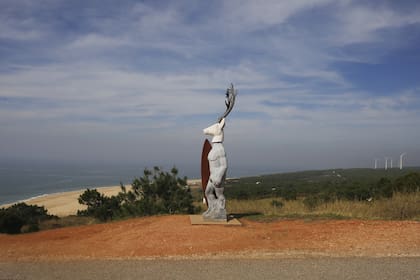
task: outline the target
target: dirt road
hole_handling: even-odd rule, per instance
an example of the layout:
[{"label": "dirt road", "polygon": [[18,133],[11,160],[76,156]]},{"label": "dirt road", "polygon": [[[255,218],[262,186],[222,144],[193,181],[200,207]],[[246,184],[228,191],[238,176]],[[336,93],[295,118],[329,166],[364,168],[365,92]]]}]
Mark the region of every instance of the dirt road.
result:
[{"label": "dirt road", "polygon": [[126,279],[197,279],[204,280],[225,279],[306,279],[315,280],[320,279],[325,280],[334,279],[357,279],[380,280],[393,279],[415,280],[420,279],[420,258],[404,258],[400,257],[392,258],[327,258],[299,258],[291,259],[287,258],[258,260],[158,260],[85,261],[45,262],[0,263],[0,280],[19,280],[30,279],[55,280],[59,279],[68,280],[99,279],[103,280]]},{"label": "dirt road", "polygon": [[191,225],[188,216],[175,216],[148,217],[95,225],[65,228],[21,235],[0,235],[0,261],[55,261],[89,259],[141,259],[154,258],[179,259],[262,258],[316,256],[351,257],[358,256],[373,257],[402,256],[420,256],[420,222],[410,221],[376,221],[342,220],[307,221],[301,220],[286,220],[268,223],[248,221],[242,218],[243,227]]}]

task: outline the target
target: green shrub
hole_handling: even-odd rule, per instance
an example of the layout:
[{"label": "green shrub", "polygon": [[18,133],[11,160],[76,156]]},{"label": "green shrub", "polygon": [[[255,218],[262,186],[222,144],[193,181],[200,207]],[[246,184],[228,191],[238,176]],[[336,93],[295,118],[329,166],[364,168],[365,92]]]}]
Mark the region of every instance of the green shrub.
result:
[{"label": "green shrub", "polygon": [[57,217],[48,214],[46,208],[35,205],[28,205],[24,203],[19,203],[11,206],[7,208],[0,209],[0,232],[4,233],[15,234],[23,232],[29,232],[38,231],[40,223],[46,220],[52,219]]},{"label": "green shrub", "polygon": [[288,201],[291,200],[296,200],[297,198],[297,191],[293,187],[289,187],[282,190],[280,195],[286,200]]},{"label": "green shrub", "polygon": [[11,212],[13,211],[8,211],[4,209],[1,209],[0,214],[0,232],[5,233],[12,234],[16,234],[21,232],[21,229],[25,222],[20,216],[15,213]]},{"label": "green shrub", "polygon": [[396,179],[395,184],[394,191],[399,192],[403,192],[408,193],[415,192],[419,190],[420,190],[420,173],[416,172],[412,172],[404,176],[400,177]]},{"label": "green shrub", "polygon": [[111,219],[132,216],[142,216],[160,214],[194,213],[195,209],[193,203],[191,192],[187,185],[187,178],[178,178],[178,169],[174,168],[169,172],[165,172],[156,167],[152,171],[145,169],[142,177],[133,179],[132,188],[129,190],[121,183],[121,192],[116,196],[107,197],[101,194],[96,190],[91,190],[87,189],[79,198],[79,203],[87,205],[87,209],[78,212],[78,216],[92,216],[102,221],[106,221]]},{"label": "green shrub", "polygon": [[77,214],[79,216],[91,216],[96,218],[102,221],[106,221],[114,218],[119,215],[120,207],[120,200],[118,196],[107,197],[100,193],[95,189],[92,190],[88,189],[78,198],[79,203],[87,206],[87,210],[79,210]]},{"label": "green shrub", "polygon": [[388,198],[392,197],[394,190],[394,188],[391,180],[387,178],[381,178],[376,184],[374,188],[372,190],[372,196],[376,198],[378,198],[383,197]]},{"label": "green shrub", "polygon": [[157,166],[151,171],[146,169],[144,172],[143,177],[135,179],[132,184],[132,189],[128,192],[123,185],[120,195],[123,202],[122,204],[123,212],[127,212],[136,215],[148,215],[161,214],[194,213],[193,199],[190,190],[187,185],[187,177],[179,178],[177,169],[173,167],[170,173],[162,171]]}]

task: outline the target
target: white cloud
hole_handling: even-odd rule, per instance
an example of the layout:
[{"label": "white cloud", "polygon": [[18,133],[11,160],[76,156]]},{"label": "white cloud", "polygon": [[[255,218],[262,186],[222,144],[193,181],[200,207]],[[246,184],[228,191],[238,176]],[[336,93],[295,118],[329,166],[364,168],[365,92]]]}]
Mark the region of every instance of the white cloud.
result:
[{"label": "white cloud", "polygon": [[75,39],[75,40],[65,47],[63,51],[67,51],[65,49],[76,50],[91,49],[92,51],[96,51],[104,49],[117,48],[126,44],[126,42],[120,38],[115,38],[92,33],[94,34],[81,35],[82,36]]},{"label": "white cloud", "polygon": [[40,39],[45,37],[46,32],[40,29],[33,27],[38,25],[38,23],[32,19],[28,19],[18,20],[11,18],[4,18],[0,17],[0,39],[7,40],[13,40],[26,41]]},{"label": "white cloud", "polygon": [[382,41],[385,39],[379,32],[385,29],[397,28],[408,25],[420,23],[420,9],[417,8],[407,13],[398,12],[380,4],[371,6],[367,5],[361,5],[350,3],[349,5],[345,5],[337,11],[336,18],[339,24],[336,36],[334,39],[337,43],[346,45],[347,44],[362,43]]},{"label": "white cloud", "polygon": [[224,1],[223,14],[222,19],[225,19],[229,29],[235,32],[251,32],[257,30],[266,28],[275,25],[279,25],[284,23],[292,16],[302,11],[331,2],[330,0],[309,0],[287,1],[277,1],[273,0],[269,1],[264,1],[264,3],[253,1],[244,1],[239,0],[235,1]]}]

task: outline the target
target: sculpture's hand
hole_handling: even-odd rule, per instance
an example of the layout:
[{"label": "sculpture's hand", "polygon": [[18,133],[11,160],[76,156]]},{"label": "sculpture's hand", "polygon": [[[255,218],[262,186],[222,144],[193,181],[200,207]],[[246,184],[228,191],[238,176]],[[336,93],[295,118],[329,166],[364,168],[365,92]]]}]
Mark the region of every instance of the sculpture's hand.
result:
[{"label": "sculpture's hand", "polygon": [[210,176],[209,180],[213,185],[215,187],[219,187],[221,184],[221,180],[219,179],[215,176]]}]

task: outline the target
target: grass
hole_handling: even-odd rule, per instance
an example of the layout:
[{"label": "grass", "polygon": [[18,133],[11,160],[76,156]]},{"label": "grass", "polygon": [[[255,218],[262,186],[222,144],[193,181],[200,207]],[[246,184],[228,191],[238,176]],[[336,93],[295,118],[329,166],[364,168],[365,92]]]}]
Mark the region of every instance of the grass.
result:
[{"label": "grass", "polygon": [[[305,205],[302,199],[287,201],[276,198],[270,198],[254,200],[228,200],[227,205],[227,209],[229,213],[234,213],[237,215],[245,215],[248,213],[254,213],[248,217],[252,219],[266,220],[282,218],[323,219],[341,219],[345,218],[366,219],[401,220],[420,220],[420,191],[415,193],[407,194],[396,193],[392,198],[369,201],[356,201],[338,200],[327,203],[321,203],[309,210]],[[283,206],[279,207],[275,205],[280,203],[273,203],[273,200],[282,202]]]},{"label": "grass", "polygon": [[[303,199],[291,200],[287,201],[280,198],[270,198],[250,200],[227,200],[227,212],[238,218],[244,217],[248,219],[264,222],[268,222],[280,219],[300,219],[306,221],[310,221],[324,219],[329,219],[338,220],[342,219],[389,220],[413,220],[420,221],[420,191],[408,194],[395,193],[392,198],[369,201],[358,201],[338,200],[327,203],[321,203],[310,209],[303,203]],[[94,224],[100,222],[95,219],[90,217],[69,216],[58,219],[54,219],[42,222],[39,226],[40,230],[44,230],[64,227]],[[202,206],[201,202],[195,202],[195,206]],[[207,207],[203,206],[203,211]]]},{"label": "grass", "polygon": [[41,222],[39,226],[40,230],[45,230],[58,228],[74,226],[88,225],[93,224],[100,223],[95,218],[89,217],[83,217],[71,215],[72,216],[68,216],[57,219],[53,219]]},{"label": "grass", "polygon": [[[303,202],[304,199],[291,200],[287,201],[280,198],[270,198],[250,200],[227,200],[227,211],[237,217],[244,217],[248,219],[262,221],[271,221],[279,219],[301,219],[307,221],[323,219],[370,219],[393,220],[415,220],[420,221],[420,191],[408,194],[395,193],[392,198],[369,201],[358,201],[338,200],[327,203],[321,203],[310,210]],[[98,223],[96,219],[89,217],[68,216],[62,218],[45,221],[40,224],[40,230],[58,228],[72,226],[86,225]],[[202,207],[202,212],[207,208],[197,201],[193,205]]]}]

